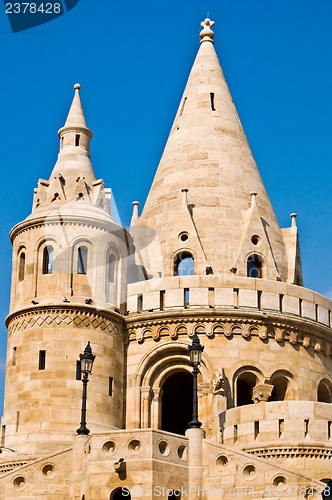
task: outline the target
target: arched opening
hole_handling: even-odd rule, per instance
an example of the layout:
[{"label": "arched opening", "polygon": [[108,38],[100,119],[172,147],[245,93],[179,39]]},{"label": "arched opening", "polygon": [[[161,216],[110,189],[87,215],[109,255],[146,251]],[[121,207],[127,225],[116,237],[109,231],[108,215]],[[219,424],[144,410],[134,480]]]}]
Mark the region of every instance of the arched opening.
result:
[{"label": "arched opening", "polygon": [[324,478],[319,481],[321,481],[326,484],[326,488],[322,491],[322,498],[325,499],[332,499],[332,479],[330,478]]},{"label": "arched opening", "polygon": [[282,401],[286,399],[286,395],[289,383],[288,379],[286,377],[282,376],[277,376],[271,380],[271,384],[274,386],[271,395],[269,399],[269,401]]},{"label": "arched opening", "polygon": [[332,384],[327,380],[321,380],[318,386],[317,395],[317,401],[320,402],[331,403],[332,401]]},{"label": "arched opening", "polygon": [[115,271],[116,259],[115,255],[111,254],[109,254],[108,257],[108,264],[107,262],[108,268],[107,272],[108,282],[113,283],[115,282]]},{"label": "arched opening", "polygon": [[254,278],[262,278],[262,258],[260,255],[256,254],[252,254],[248,256],[247,261],[247,277]]},{"label": "arched opening", "polygon": [[181,494],[179,490],[175,490],[171,491],[168,495],[168,500],[174,499],[181,500]]},{"label": "arched opening", "polygon": [[236,382],[236,396],[237,406],[241,406],[253,404],[253,388],[256,386],[257,378],[252,372],[246,372],[241,374],[238,378]]},{"label": "arched opening", "polygon": [[19,272],[18,277],[19,281],[23,281],[25,277],[25,265],[26,257],[25,252],[21,252],[19,258]]},{"label": "arched opening", "polygon": [[119,500],[124,498],[128,500],[128,499],[130,500],[131,499],[131,495],[129,489],[125,487],[121,488],[118,488],[111,493],[110,496],[110,500]]},{"label": "arched opening", "polygon": [[191,253],[190,253],[186,251],[185,252],[181,252],[176,255],[174,259],[174,276],[180,276],[193,275],[194,273],[194,259]]},{"label": "arched opening", "polygon": [[192,420],[193,392],[193,376],[189,373],[185,371],[180,371],[169,376],[164,383],[162,387],[163,392],[162,399],[162,430],[168,431],[176,434],[185,435],[185,432],[188,428],[188,423]]},{"label": "arched opening", "polygon": [[54,248],[50,245],[48,245],[44,247],[43,252],[43,256],[42,273],[45,274],[52,274],[53,272],[54,258]]},{"label": "arched opening", "polygon": [[88,252],[88,248],[85,246],[81,246],[78,248],[77,259],[77,274],[87,274],[87,270]]}]

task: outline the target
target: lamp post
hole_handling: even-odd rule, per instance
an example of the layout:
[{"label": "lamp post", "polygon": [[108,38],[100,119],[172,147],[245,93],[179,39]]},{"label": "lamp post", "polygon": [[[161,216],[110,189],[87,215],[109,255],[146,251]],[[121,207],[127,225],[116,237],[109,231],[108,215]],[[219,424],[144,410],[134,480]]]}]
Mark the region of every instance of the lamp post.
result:
[{"label": "lamp post", "polygon": [[204,350],[204,346],[201,345],[197,334],[195,334],[192,341],[192,344],[188,346],[189,353],[190,357],[190,361],[193,368],[193,410],[192,419],[189,423],[189,428],[200,428],[202,424],[198,419],[198,400],[197,377],[199,372],[198,367],[200,366],[202,354]]},{"label": "lamp post", "polygon": [[83,375],[82,379],[83,385],[82,401],[81,416],[80,428],[76,431],[78,435],[88,435],[90,431],[86,426],[86,403],[87,393],[88,375],[91,374],[94,360],[96,356],[92,354],[92,350],[90,344],[90,340],[85,349],[83,354],[80,354],[81,372]]}]

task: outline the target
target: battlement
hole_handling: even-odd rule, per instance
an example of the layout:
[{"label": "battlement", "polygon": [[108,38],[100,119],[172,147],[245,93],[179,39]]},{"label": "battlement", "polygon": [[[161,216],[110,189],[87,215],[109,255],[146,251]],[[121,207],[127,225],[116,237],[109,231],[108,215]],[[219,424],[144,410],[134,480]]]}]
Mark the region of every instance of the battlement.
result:
[{"label": "battlement", "polygon": [[205,308],[214,309],[238,309],[262,311],[263,314],[269,312],[307,319],[328,327],[332,326],[332,300],[306,288],[282,282],[258,279],[234,277],[196,276],[184,276],[155,279],[128,285],[127,311],[129,315],[140,313],[159,311],[165,310]]}]

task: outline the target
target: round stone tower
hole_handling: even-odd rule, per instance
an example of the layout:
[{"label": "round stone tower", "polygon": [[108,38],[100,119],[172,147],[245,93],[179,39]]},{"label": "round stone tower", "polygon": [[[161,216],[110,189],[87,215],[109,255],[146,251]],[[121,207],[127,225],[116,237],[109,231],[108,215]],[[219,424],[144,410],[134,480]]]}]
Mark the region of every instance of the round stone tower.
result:
[{"label": "round stone tower", "polygon": [[[129,331],[128,364],[128,394],[137,410],[127,415],[128,427],[154,427],[183,435],[191,416],[192,403],[186,395],[191,394],[188,349],[192,337],[198,335],[205,347],[199,377],[199,416],[206,434],[218,447],[205,447],[206,487],[271,487],[269,496],[276,497],[291,484],[302,485],[330,477],[328,461],[332,455],[332,304],[329,299],[303,287],[296,214],[291,214],[291,228],[280,228],[248,144],[214,49],[212,22],[208,18],[202,23],[201,44],[162,157],[141,216],[135,203],[131,230],[136,244],[136,264],[146,278],[129,285],[127,326]],[[179,401],[173,401],[175,393],[180,394]]]},{"label": "round stone tower", "polygon": [[127,234],[110,215],[111,191],[104,188],[103,180],[97,180],[91,164],[89,151],[92,133],[86,125],[79,94],[80,85],[76,84],[74,98],[64,127],[59,130],[60,150],[57,162],[48,181],[40,179],[34,195],[32,213],[28,218],[14,227],[10,235],[13,246],[13,263],[10,313],[7,319],[8,331],[8,344],[4,412],[2,423],[3,441],[6,447],[15,447],[15,443],[25,443],[29,453],[42,452],[44,446],[48,451],[70,441],[79,424],[82,392],[82,385],[77,374],[77,360],[89,340],[96,357],[88,389],[87,417],[90,430],[106,430],[123,427],[123,373],[124,369],[123,306],[125,296],[127,241]]}]

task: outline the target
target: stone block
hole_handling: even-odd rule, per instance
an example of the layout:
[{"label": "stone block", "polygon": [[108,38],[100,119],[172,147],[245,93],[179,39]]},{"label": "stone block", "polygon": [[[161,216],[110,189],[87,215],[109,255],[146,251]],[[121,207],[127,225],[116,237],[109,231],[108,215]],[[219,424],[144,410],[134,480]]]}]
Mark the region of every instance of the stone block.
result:
[{"label": "stone block", "polygon": [[128,296],[127,301],[127,309],[130,313],[134,313],[137,312],[137,295],[131,295],[133,296]]},{"label": "stone block", "polygon": [[206,306],[208,303],[208,289],[206,288],[192,288],[191,290],[190,288],[189,302],[190,306]]},{"label": "stone block", "polygon": [[257,308],[258,306],[258,295],[256,290],[246,290],[241,288],[240,290],[239,288],[238,301],[238,306],[240,307],[244,307]]},{"label": "stone block", "polygon": [[234,307],[234,292],[233,288],[215,288],[215,306],[225,306]]},{"label": "stone block", "polygon": [[166,290],[165,295],[164,307],[167,308],[180,307],[184,307],[184,290],[182,289],[174,289],[172,290]]},{"label": "stone block", "polygon": [[284,313],[288,313],[296,315],[299,315],[300,309],[300,305],[299,300],[297,297],[293,297],[288,295],[284,295],[282,302],[282,312]]},{"label": "stone block", "polygon": [[330,311],[321,306],[318,306],[318,321],[328,326],[330,325]]},{"label": "stone block", "polygon": [[302,305],[302,316],[309,319],[316,320],[316,305],[312,302],[308,302],[307,300],[303,300]]},{"label": "stone block", "polygon": [[143,297],[143,310],[147,311],[155,309],[160,309],[160,293],[159,291],[155,291],[153,292],[149,292],[144,294]]},{"label": "stone block", "polygon": [[266,291],[263,291],[261,297],[261,303],[262,309],[273,310],[279,311],[280,309],[280,296],[279,294]]}]

